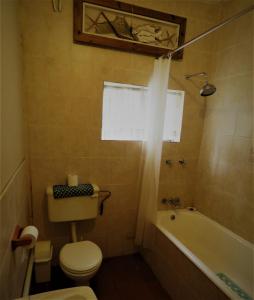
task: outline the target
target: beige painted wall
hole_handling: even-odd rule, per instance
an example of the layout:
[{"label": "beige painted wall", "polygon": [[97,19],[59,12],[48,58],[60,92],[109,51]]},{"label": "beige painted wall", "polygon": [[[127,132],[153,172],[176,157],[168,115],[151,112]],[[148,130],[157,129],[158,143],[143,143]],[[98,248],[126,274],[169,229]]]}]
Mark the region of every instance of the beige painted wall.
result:
[{"label": "beige painted wall", "polygon": [[27,225],[28,213],[28,202],[29,196],[27,166],[25,160],[22,113],[22,84],[21,79],[22,75],[21,60],[21,47],[20,28],[18,20],[18,1],[0,0],[0,16],[1,30],[0,34],[1,42],[1,56],[0,60],[1,68],[0,85],[1,83],[0,104],[1,109],[0,122],[0,151],[1,155],[0,162],[0,221],[0,299],[7,300],[15,298],[21,295],[26,267],[28,251],[23,249],[18,249],[14,252],[11,251],[10,241],[16,225],[18,224],[22,226]]},{"label": "beige painted wall", "polygon": [[[45,190],[47,185],[65,183],[66,175],[71,172],[79,174],[80,181],[84,182],[88,181],[97,183],[101,188],[112,190],[112,197],[106,202],[104,215],[93,222],[80,222],[79,238],[88,238],[98,243],[105,256],[121,255],[135,251],[133,240],[135,231],[138,203],[138,176],[141,151],[141,143],[133,142],[112,142],[100,140],[103,80],[142,85],[148,84],[153,66],[153,58],[142,55],[73,44],[72,39],[72,1],[64,0],[62,13],[53,13],[50,0],[22,0],[22,26],[24,38],[24,45],[26,116],[29,124],[31,167],[34,220],[40,230],[42,239],[52,239],[56,250],[69,240],[69,231],[68,224],[52,224],[48,223]],[[163,159],[179,160],[183,158],[187,160],[186,168],[180,168],[179,164],[174,162],[172,168],[166,168],[163,162],[159,199],[163,196],[181,196],[186,206],[192,203],[196,160],[197,162],[203,124],[204,102],[198,95],[198,89],[190,82],[186,82],[183,76],[186,72],[208,71],[210,67],[211,46],[212,40],[210,38],[187,50],[182,61],[172,63],[172,77],[169,84],[170,88],[177,88],[186,90],[182,140],[180,144],[165,144],[163,151]],[[187,32],[187,39],[211,26],[219,17],[217,6],[186,2],[160,0],[162,1],[131,1],[137,4],[188,17]]]},{"label": "beige painted wall", "polygon": [[[253,13],[245,16],[221,30],[216,35],[217,46],[212,80],[218,88],[217,93],[207,99],[204,129],[199,163],[195,204],[200,211],[224,225],[249,241],[254,241],[254,204],[253,181],[253,85]],[[253,1],[234,1],[223,6],[223,18],[229,16],[253,3]]]}]

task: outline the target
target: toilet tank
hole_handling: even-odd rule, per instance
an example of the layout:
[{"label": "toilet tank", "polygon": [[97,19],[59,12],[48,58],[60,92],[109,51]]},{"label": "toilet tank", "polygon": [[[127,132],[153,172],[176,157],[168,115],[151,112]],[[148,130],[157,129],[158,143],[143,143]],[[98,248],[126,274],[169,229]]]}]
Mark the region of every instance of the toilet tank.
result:
[{"label": "toilet tank", "polygon": [[76,221],[96,218],[98,214],[99,194],[99,187],[93,183],[94,194],[90,196],[85,196],[73,197],[67,198],[55,199],[53,195],[53,187],[49,186],[46,191],[48,203],[48,217],[51,222],[57,222]]}]

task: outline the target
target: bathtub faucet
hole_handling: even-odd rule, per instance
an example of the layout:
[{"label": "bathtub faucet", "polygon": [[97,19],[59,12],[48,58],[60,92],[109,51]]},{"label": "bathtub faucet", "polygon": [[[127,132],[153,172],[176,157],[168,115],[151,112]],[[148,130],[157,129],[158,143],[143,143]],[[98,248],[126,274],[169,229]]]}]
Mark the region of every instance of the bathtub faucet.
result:
[{"label": "bathtub faucet", "polygon": [[181,201],[179,197],[174,197],[176,198],[163,198],[161,201],[162,204],[165,204],[173,207],[176,208],[181,206]]}]

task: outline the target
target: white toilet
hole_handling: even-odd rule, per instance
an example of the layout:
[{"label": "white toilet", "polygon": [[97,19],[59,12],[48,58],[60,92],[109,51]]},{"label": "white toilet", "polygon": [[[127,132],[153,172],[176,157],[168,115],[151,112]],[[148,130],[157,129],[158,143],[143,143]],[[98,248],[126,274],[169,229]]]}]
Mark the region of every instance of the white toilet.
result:
[{"label": "white toilet", "polygon": [[98,270],[101,264],[103,256],[100,248],[94,243],[90,241],[77,241],[76,225],[75,221],[78,221],[97,218],[99,198],[98,195],[99,189],[97,185],[93,185],[94,193],[92,196],[85,196],[56,199],[53,196],[53,187],[47,187],[48,205],[48,214],[50,222],[70,222],[71,228],[72,243],[69,243],[63,246],[60,252],[60,265],[63,271],[67,276],[75,281],[79,285],[88,285],[90,280]]}]

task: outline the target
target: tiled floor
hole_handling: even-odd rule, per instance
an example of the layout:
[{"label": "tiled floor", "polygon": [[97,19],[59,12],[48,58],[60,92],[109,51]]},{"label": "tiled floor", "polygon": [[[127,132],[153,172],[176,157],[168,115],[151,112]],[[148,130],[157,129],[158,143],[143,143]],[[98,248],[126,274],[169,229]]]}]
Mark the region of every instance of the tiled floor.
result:
[{"label": "tiled floor", "polygon": [[[96,276],[92,279],[91,286],[99,300],[138,300],[142,299],[149,300],[170,300],[170,298],[162,288],[155,276],[139,254],[131,255],[107,259],[105,260]],[[41,284],[39,285],[34,283],[30,293],[37,293],[49,290],[71,287],[74,284],[67,278],[66,278],[59,268],[53,268],[52,275],[52,282],[49,284]]]}]

